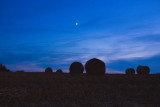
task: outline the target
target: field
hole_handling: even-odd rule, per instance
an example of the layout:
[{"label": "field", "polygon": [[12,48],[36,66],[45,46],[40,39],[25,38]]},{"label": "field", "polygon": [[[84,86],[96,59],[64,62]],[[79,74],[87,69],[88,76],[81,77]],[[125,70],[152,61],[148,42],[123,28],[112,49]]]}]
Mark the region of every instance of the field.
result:
[{"label": "field", "polygon": [[114,74],[107,74],[103,76],[88,76],[84,74],[82,75],[61,74],[51,73],[18,73],[11,72],[13,73],[0,73],[0,107],[58,107],[115,107],[160,107],[160,74],[140,75],[136,75]]}]

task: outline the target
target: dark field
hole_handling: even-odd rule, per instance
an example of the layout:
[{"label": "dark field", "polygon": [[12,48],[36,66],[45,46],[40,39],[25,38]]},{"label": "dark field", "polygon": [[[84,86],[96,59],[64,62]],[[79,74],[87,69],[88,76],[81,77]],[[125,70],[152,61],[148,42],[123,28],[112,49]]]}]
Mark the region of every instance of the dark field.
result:
[{"label": "dark field", "polygon": [[0,107],[12,107],[17,106],[28,107],[62,107],[98,107],[96,106],[103,107],[160,107],[160,74],[153,74],[144,76],[140,75],[135,75],[113,74],[107,74],[104,76],[97,76],[77,75],[66,74],[46,73],[0,73]]}]

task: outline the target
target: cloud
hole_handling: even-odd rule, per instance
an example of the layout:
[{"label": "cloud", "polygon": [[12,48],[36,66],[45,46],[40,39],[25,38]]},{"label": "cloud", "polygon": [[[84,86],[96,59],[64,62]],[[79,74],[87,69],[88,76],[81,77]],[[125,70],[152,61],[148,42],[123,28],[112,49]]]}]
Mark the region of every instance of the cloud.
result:
[{"label": "cloud", "polygon": [[30,62],[28,63],[25,62],[23,63],[11,64],[7,65],[7,68],[11,69],[12,71],[23,70],[26,72],[44,72],[44,68],[42,68],[36,65],[38,64]]},{"label": "cloud", "polygon": [[[70,60],[82,59],[84,60],[95,57],[99,58],[104,61],[123,60],[130,60],[140,58],[146,58],[154,56],[160,54],[160,50],[157,49],[160,47],[160,41],[159,43],[160,38],[159,34],[148,34],[148,35],[144,33],[143,34],[139,33],[134,33],[136,34],[117,35],[107,36],[102,36],[94,38],[95,37],[87,39],[85,38],[76,43],[73,47],[67,47],[62,51],[67,52],[72,52],[72,54],[75,54],[75,57],[69,57],[65,60],[72,61]],[[154,40],[148,39],[151,38]],[[155,39],[152,38],[157,38]]]},{"label": "cloud", "polygon": [[106,73],[113,74],[124,74],[126,72],[122,71],[119,71],[114,69],[108,68],[107,70],[106,68]]},{"label": "cloud", "polygon": [[[68,71],[70,64],[75,61],[78,61],[85,65],[86,61],[90,59],[95,57],[100,59],[107,63],[111,63],[118,60],[124,60],[128,61],[140,59],[149,58],[158,55],[160,55],[160,49],[159,51],[160,43],[160,32],[151,30],[150,31],[146,31],[133,33],[130,32],[125,34],[106,34],[100,35],[102,34],[96,34],[92,36],[87,34],[83,36],[72,38],[74,37],[67,39],[57,40],[53,42],[44,41],[40,42],[42,43],[36,42],[32,44],[24,44],[26,45],[19,44],[11,46],[1,46],[0,49],[1,53],[0,54],[1,63],[2,63],[10,67],[9,69],[17,70],[22,69],[28,71],[44,71],[42,70],[49,66],[54,68],[55,70],[60,68],[66,71]],[[113,70],[109,70],[113,72],[115,71],[118,72],[120,71],[112,68],[108,68]]]}]

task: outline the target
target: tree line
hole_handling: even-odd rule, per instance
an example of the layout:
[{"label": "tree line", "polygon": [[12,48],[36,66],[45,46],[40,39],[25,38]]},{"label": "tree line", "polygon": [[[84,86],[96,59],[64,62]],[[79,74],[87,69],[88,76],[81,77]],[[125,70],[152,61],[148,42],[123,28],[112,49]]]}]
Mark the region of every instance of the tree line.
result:
[{"label": "tree line", "polygon": [[5,65],[0,64],[0,72],[12,72],[8,69],[7,69]]}]

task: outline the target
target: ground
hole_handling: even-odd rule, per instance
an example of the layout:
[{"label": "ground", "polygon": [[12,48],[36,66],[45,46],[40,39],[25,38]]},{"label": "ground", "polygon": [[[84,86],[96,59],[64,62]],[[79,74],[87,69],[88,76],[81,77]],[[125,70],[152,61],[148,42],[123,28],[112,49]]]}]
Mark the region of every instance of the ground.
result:
[{"label": "ground", "polygon": [[27,107],[160,107],[160,74],[140,75],[136,75],[114,74],[107,74],[103,76],[89,76],[84,74],[82,75],[60,74],[52,73],[27,73],[23,72],[17,73],[11,72],[13,73],[0,73],[0,103],[1,107],[22,107],[20,106]]}]

